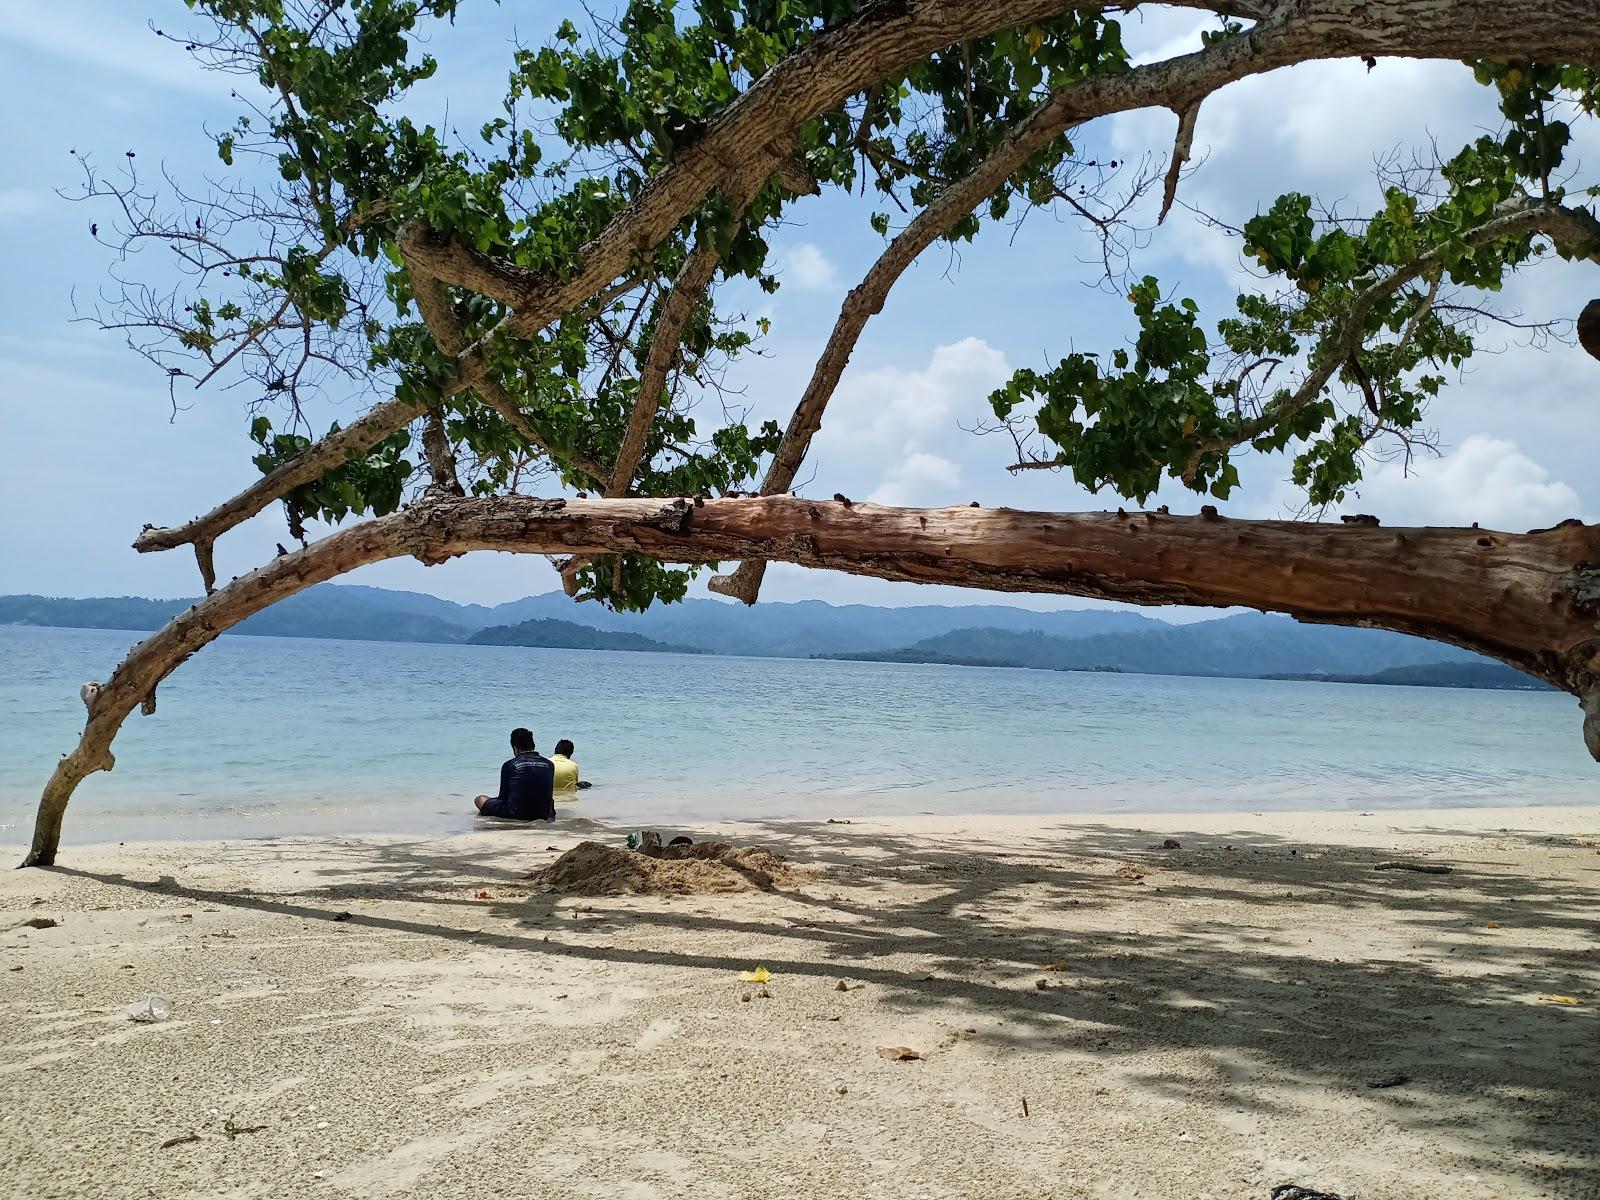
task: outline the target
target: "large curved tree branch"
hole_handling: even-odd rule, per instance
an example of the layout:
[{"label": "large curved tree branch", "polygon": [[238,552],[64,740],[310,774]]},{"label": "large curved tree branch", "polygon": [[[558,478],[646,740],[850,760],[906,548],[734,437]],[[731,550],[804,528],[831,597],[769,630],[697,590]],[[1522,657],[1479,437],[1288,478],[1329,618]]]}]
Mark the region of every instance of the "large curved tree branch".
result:
[{"label": "large curved tree branch", "polygon": [[89,716],[77,747],[57,764],[42,796],[28,865],[53,863],[66,807],[77,784],[90,773],[112,768],[111,743],[123,722],[191,654],[250,615],[300,590],[370,562],[408,555],[430,564],[476,549],[545,554],[633,554],[681,564],[736,559],[781,561],[887,579],[1020,592],[1072,594],[1144,604],[1241,605],[1289,613],[1305,621],[1386,628],[1446,641],[1494,656],[1580,696],[1586,710],[1585,740],[1600,759],[1600,529],[1575,522],[1522,536],[1471,529],[1393,529],[1136,513],[1060,514],[966,507],[918,510],[780,497],[694,501],[434,497],[394,514],[346,528],[236,579],[139,644],[88,702]]},{"label": "large curved tree branch", "polygon": [[[504,300],[515,308],[502,330],[523,336],[537,331],[630,273],[636,256],[650,254],[732,169],[789,142],[799,125],[879,80],[948,45],[1074,10],[1106,7],[1083,0],[880,0],[812,41],[761,77],[645,188],[642,194],[582,250],[576,270],[559,278],[524,271],[424,231],[409,256],[439,279]],[[1173,0],[1174,5],[1262,20],[1262,26],[1282,25],[1303,38],[1304,58],[1348,55],[1435,58],[1530,58],[1600,67],[1600,26],[1585,0],[1543,0],[1536,22],[1524,8],[1490,0],[1285,0],[1277,5]],[[419,415],[411,404],[390,399],[208,512],[179,527],[146,529],[134,545],[143,552],[193,545],[210,587],[211,544],[223,533],[300,487],[375,446]],[[464,348],[449,393],[472,386],[486,374],[484,343]],[[1170,95],[1151,94],[1146,103],[1175,109],[1196,91],[1179,67],[1169,72]],[[1174,68],[1182,59],[1150,68]],[[1077,119],[1099,115],[1086,109]]]},{"label": "large curved tree branch", "polygon": [[[1316,45],[1297,35],[1294,28],[1275,17],[1254,29],[1196,53],[1137,68],[1123,76],[1085,80],[1062,88],[1012,130],[976,169],[944,189],[890,244],[860,283],[848,294],[807,387],[792,416],[759,491],[767,496],[790,490],[850,358],[869,320],[881,311],[890,291],[918,256],[987,199],[1014,173],[1055,139],[1085,120],[1164,103],[1192,113],[1204,97],[1236,80],[1317,55]],[[712,577],[710,590],[755,604],[766,564],[752,560],[728,575]]]},{"label": "large curved tree branch", "polygon": [[[581,251],[579,268],[566,278],[532,271],[444,238],[433,243],[429,266],[440,278],[500,300],[517,310],[509,326],[521,336],[538,330],[624,272],[630,257],[658,246],[728,172],[766,152],[773,143],[788,144],[801,124],[928,54],[1004,28],[1022,27],[1069,11],[1112,7],[1088,0],[879,0],[810,42],[769,71],[736,100]],[[1284,0],[1274,5],[1172,0],[1170,6],[1293,23],[1311,39],[1326,44],[1327,52],[1306,57],[1397,56],[1420,58],[1518,58],[1600,66],[1600,26],[1586,0],[1545,0],[1540,20],[1531,29],[1528,14],[1500,0]]]},{"label": "large curved tree branch", "polygon": [[[434,237],[426,250],[428,267],[440,278],[498,300],[516,310],[509,330],[521,336],[538,330],[624,272],[632,256],[652,253],[728,174],[771,152],[772,145],[789,146],[800,126],[869,86],[944,48],[1006,28],[1021,27],[1075,10],[1110,8],[1100,0],[878,0],[813,39],[764,74],[734,101],[580,252],[578,269],[562,277],[524,268],[448,238]],[[1170,6],[1254,17],[1265,6],[1201,0],[1172,0]]]}]

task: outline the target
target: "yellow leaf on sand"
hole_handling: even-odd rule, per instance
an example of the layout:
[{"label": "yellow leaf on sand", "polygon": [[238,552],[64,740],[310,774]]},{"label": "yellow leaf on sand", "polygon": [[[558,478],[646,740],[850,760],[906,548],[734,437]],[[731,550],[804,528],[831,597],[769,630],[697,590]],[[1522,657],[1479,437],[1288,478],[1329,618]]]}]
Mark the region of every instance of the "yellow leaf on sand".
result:
[{"label": "yellow leaf on sand", "polygon": [[768,970],[763,966],[759,966],[754,970],[739,973],[740,981],[759,983],[766,983],[770,977]]},{"label": "yellow leaf on sand", "polygon": [[1539,997],[1541,1002],[1564,1006],[1576,1006],[1583,1003],[1575,997],[1557,994],[1547,994]]}]

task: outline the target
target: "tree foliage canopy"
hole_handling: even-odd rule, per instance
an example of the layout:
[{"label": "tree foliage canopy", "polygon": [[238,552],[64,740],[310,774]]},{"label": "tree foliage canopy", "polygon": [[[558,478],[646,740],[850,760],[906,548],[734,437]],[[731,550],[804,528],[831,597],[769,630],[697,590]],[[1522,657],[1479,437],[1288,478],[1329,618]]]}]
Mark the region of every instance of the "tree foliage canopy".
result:
[{"label": "tree foliage canopy", "polygon": [[[546,44],[513,50],[501,113],[464,136],[413,120],[407,99],[436,69],[429,36],[464,0],[186,0],[206,31],[176,35],[209,66],[239,76],[237,121],[214,137],[224,176],[211,195],[166,194],[86,165],[89,194],[121,202],[114,244],[168,243],[189,275],[176,293],[129,281],[106,317],[178,385],[248,377],[258,391],[248,419],[263,475],[303,467],[334,436],[333,453],[277,494],[298,537],[305,521],[387,513],[427,486],[485,496],[528,490],[537,479],[608,496],[740,495],[779,456],[761,491],[786,491],[867,314],[841,321],[803,420],[755,423],[724,385],[730,361],[758,346],[769,325],[724,302],[733,281],[777,290],[768,240],[777,224],[820,189],[871,190],[880,200],[869,222],[886,243],[872,305],[921,249],[1041,207],[1067,213],[1103,240],[1105,275],[1125,295],[1138,330],[1130,345],[1069,352],[1048,370],[1021,369],[987,400],[996,421],[1016,438],[1019,468],[1066,468],[1085,486],[1143,500],[1168,481],[1224,499],[1239,485],[1239,453],[1290,451],[1293,478],[1314,506],[1342,500],[1373,450],[1425,444],[1427,408],[1470,355],[1506,276],[1547,256],[1592,257],[1600,248],[1600,226],[1582,204],[1598,191],[1567,160],[1574,122],[1593,119],[1600,82],[1586,43],[1568,63],[1529,60],[1541,41],[1497,26],[1450,36],[1373,31],[1374,17],[1349,4],[1194,3],[1217,19],[1201,52],[1136,67],[1123,45],[1118,9],[1089,3],[866,4],[858,0],[633,0],[585,30],[563,20]],[[1170,209],[1203,99],[1241,76],[1307,59],[1387,53],[1461,57],[1499,100],[1502,126],[1449,156],[1390,170],[1380,211],[1344,215],[1303,194],[1284,194],[1232,234],[1260,279],[1229,311],[1207,314],[1132,262],[1140,197],[1160,185]],[[1173,109],[1179,130],[1166,175],[1080,151],[1094,117],[1141,106]],[[563,563],[571,588],[624,607],[682,595],[688,577],[639,558]],[[354,432],[309,428],[302,404],[317,396],[352,394],[388,407]],[[1392,0],[1400,16],[1425,8],[1448,24],[1450,1]]]}]

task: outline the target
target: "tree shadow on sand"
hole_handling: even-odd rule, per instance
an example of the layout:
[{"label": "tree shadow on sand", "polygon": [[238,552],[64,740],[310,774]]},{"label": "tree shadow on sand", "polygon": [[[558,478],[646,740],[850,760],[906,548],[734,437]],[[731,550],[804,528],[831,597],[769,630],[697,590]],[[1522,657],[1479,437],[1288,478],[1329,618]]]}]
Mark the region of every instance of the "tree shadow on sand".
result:
[{"label": "tree shadow on sand", "polygon": [[[59,868],[62,873],[195,901],[333,920],[339,900],[358,892],[428,907],[427,920],[363,912],[344,917],[348,925],[429,935],[550,957],[728,972],[750,965],[744,953],[718,953],[718,943],[759,941],[774,975],[831,986],[842,977],[874,987],[889,1006],[960,1023],[986,1017],[987,1039],[1022,1051],[1046,1045],[1119,1064],[1118,1083],[1153,1096],[1197,1101],[1201,1085],[1192,1060],[1158,1052],[1201,1051],[1224,1076],[1223,1103],[1240,1110],[1312,1103],[1330,1091],[1368,1096],[1395,1125],[1448,1137],[1461,1173],[1491,1165],[1526,1180],[1532,1194],[1600,1195],[1600,854],[1580,844],[1554,847],[1578,865],[1559,879],[1499,868],[1488,841],[1446,875],[1375,870],[1388,851],[1294,843],[1276,836],[1163,831],[1159,835],[1089,823],[1020,840],[1004,853],[814,821],[746,824],[741,845],[764,846],[823,872],[804,886],[742,901],[719,913],[717,899],[612,901],[524,892],[523,873],[554,858],[547,829],[509,836],[505,854],[462,848],[458,842],[345,840],[316,848],[320,865],[304,887],[288,893],[245,895]],[[1561,1009],[1538,1001],[1545,992],[1583,996],[1585,1003]],[[1501,844],[1546,845],[1536,833],[1501,834]],[[1161,851],[1152,844],[1173,833],[1183,848]],[[1307,954],[1308,931],[1332,940]],[[565,921],[575,909],[589,910],[583,923]]]}]

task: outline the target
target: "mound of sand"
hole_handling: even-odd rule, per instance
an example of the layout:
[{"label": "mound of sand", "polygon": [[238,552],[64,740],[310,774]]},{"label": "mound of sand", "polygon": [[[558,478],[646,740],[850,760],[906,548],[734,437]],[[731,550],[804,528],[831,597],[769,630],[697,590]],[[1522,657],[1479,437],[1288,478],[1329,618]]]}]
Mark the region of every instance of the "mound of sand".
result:
[{"label": "mound of sand", "polygon": [[536,890],[577,895],[659,894],[688,895],[759,890],[768,891],[796,879],[798,872],[783,857],[760,849],[738,847],[718,842],[666,846],[647,854],[585,840],[549,865],[526,875]]}]

